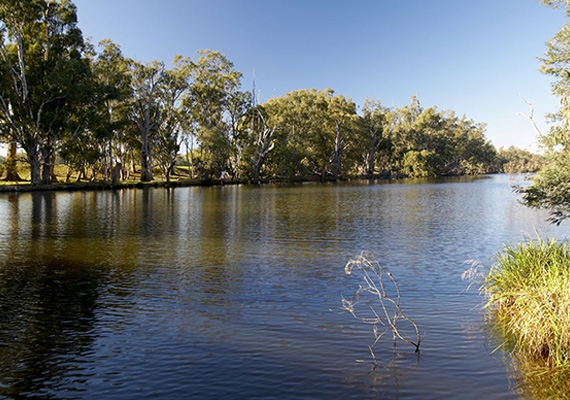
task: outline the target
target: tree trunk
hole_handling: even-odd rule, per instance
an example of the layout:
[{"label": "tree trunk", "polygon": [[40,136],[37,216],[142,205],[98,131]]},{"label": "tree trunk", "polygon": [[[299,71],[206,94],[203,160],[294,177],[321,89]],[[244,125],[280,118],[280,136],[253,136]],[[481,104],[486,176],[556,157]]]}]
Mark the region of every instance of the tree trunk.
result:
[{"label": "tree trunk", "polygon": [[272,129],[265,127],[260,134],[258,140],[258,147],[254,155],[253,184],[259,184],[261,179],[261,170],[269,154],[274,148],[273,138],[276,128],[277,127],[273,127]]},{"label": "tree trunk", "polygon": [[65,182],[68,183],[69,183],[71,178],[72,172],[72,170],[70,165],[67,165],[67,169]]},{"label": "tree trunk", "polygon": [[112,170],[112,174],[111,178],[112,182],[112,186],[114,187],[118,186],[118,183],[121,177],[122,173],[122,164],[119,162],[117,162],[115,166]]},{"label": "tree trunk", "polygon": [[17,149],[17,142],[11,142],[8,144],[6,160],[4,164],[4,171],[0,179],[1,180],[5,181],[18,182],[23,180],[19,175],[17,169],[16,159]]},{"label": "tree trunk", "polygon": [[146,128],[142,135],[141,160],[141,176],[140,180],[143,182],[149,182],[153,180],[152,169],[152,164],[151,147],[149,142],[148,131]]},{"label": "tree trunk", "polygon": [[375,166],[376,148],[378,144],[378,140],[377,136],[374,135],[371,140],[369,151],[367,157],[368,157],[367,164],[367,173],[369,176],[373,176],[375,171]]},{"label": "tree trunk", "polygon": [[332,178],[335,182],[337,180],[339,175],[341,163],[342,154],[343,150],[343,140],[341,136],[342,122],[342,118],[339,123],[337,123],[335,139],[335,146],[332,159]]},{"label": "tree trunk", "polygon": [[147,151],[143,151],[142,153],[141,160],[141,176],[140,180],[143,182],[149,182],[153,180],[152,169],[152,163],[150,155]]},{"label": "tree trunk", "polygon": [[165,178],[167,188],[168,187],[170,186],[170,182],[172,173],[173,173],[175,164],[176,164],[176,160],[174,159],[169,165],[166,169]]},{"label": "tree trunk", "polygon": [[39,156],[39,154],[35,153],[37,154],[31,153],[33,154],[28,154],[28,161],[30,165],[30,169],[31,181],[32,186],[39,186],[41,183],[41,174],[40,170],[41,164]]},{"label": "tree trunk", "polygon": [[51,149],[47,148],[42,151],[43,166],[41,180],[41,184],[49,184],[55,182],[57,182],[57,178],[54,171],[54,166],[56,157],[54,153]]}]

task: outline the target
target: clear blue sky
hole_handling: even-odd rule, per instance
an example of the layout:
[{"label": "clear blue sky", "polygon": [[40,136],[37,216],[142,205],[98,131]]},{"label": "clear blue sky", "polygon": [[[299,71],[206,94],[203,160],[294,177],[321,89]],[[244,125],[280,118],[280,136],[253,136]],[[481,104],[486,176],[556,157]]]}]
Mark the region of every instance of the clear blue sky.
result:
[{"label": "clear blue sky", "polygon": [[558,31],[566,20],[563,10],[552,10],[533,0],[154,0],[73,0],[78,8],[79,26],[86,37],[91,36],[95,42],[108,37],[120,45],[125,56],[142,61],[160,60],[169,64],[175,54],[194,57],[197,49],[217,50],[226,55],[243,75],[243,88],[251,91],[254,72],[261,101],[298,89],[309,88],[324,89],[329,87],[360,105],[367,96],[382,101],[383,105],[400,107],[409,103],[409,97],[416,94],[424,107],[435,105],[441,110],[454,109],[456,113],[488,124],[486,134],[496,147],[515,145],[522,148],[536,149],[536,134],[528,121],[516,113],[529,111],[520,94],[535,105],[535,119],[545,131],[544,114],[556,110],[558,100],[550,94],[550,79],[539,72],[539,57],[544,54],[546,41]]}]

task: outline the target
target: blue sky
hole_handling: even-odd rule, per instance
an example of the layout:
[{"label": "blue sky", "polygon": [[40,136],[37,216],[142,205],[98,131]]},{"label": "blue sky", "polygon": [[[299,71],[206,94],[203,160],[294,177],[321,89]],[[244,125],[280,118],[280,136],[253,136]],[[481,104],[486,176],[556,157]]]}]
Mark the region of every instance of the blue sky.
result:
[{"label": "blue sky", "polygon": [[226,56],[243,75],[243,89],[251,90],[255,70],[256,85],[261,102],[297,89],[312,88],[320,89],[331,88],[361,105],[366,97],[377,99],[387,106],[399,107],[408,104],[411,96],[416,94],[424,108],[435,105],[442,110],[453,109],[458,114],[487,124],[486,135],[496,147],[514,145],[536,151],[536,133],[528,121],[519,112],[528,113],[528,106],[520,99],[521,94],[534,104],[536,121],[544,132],[547,128],[543,116],[557,108],[557,99],[550,94],[550,78],[539,73],[540,57],[545,53],[545,42],[559,30],[566,20],[563,10],[552,10],[532,0],[197,0],[73,0],[78,8],[79,26],[86,37],[91,36],[95,42],[107,37],[120,45],[125,56],[142,61],[160,60],[169,64],[175,54],[194,57],[198,49],[218,50]]}]

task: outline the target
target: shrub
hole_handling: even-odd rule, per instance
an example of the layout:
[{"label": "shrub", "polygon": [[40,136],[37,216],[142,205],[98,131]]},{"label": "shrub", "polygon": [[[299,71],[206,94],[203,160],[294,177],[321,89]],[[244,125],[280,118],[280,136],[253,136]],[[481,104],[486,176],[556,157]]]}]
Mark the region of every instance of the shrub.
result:
[{"label": "shrub", "polygon": [[554,239],[544,240],[539,237],[537,241],[531,241],[514,246],[507,246],[496,257],[495,263],[491,268],[482,285],[482,291],[487,297],[486,307],[489,311],[494,326],[503,339],[506,347],[517,355],[544,361],[548,365],[554,367],[570,367],[570,246],[567,242],[559,243]]}]

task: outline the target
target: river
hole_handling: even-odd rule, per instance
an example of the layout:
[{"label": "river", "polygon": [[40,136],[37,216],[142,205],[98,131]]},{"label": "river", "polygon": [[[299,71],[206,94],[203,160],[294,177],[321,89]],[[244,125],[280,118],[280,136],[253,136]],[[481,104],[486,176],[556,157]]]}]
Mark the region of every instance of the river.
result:
[{"label": "river", "polygon": [[[101,192],[47,192],[0,194],[0,398],[117,399],[442,399],[517,399],[520,395],[515,377],[484,327],[483,297],[461,277],[472,259],[489,266],[504,244],[514,244],[537,235],[566,238],[570,231],[564,223],[558,228],[545,222],[547,214],[521,206],[506,174],[488,177],[389,183],[303,184],[288,186],[241,186],[141,189]],[[341,296],[350,297],[362,282],[357,276],[344,274],[344,264],[364,250],[371,251],[399,283],[402,310],[418,324],[422,337],[420,352],[400,341],[395,351],[391,336],[382,338],[374,348],[378,363],[374,368],[368,347],[374,340],[372,326],[360,322],[341,309]]]}]

